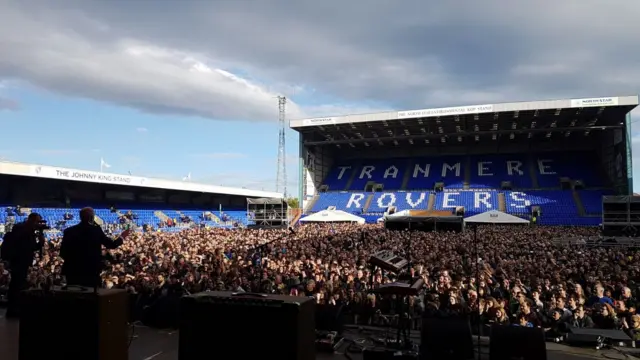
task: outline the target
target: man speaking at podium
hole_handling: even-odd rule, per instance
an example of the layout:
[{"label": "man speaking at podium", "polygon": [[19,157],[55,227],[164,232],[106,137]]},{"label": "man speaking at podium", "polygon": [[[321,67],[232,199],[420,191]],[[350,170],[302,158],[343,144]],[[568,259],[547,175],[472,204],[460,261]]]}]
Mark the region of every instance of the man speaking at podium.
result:
[{"label": "man speaking at podium", "polygon": [[67,286],[97,287],[101,286],[100,273],[102,269],[102,246],[108,249],[114,249],[122,245],[124,240],[128,237],[130,230],[123,231],[119,237],[114,241],[105,235],[101,227],[94,222],[95,213],[92,208],[87,207],[80,210],[80,223],[65,229],[61,245],[60,254],[64,261],[62,269],[62,274],[66,276],[66,280]]}]

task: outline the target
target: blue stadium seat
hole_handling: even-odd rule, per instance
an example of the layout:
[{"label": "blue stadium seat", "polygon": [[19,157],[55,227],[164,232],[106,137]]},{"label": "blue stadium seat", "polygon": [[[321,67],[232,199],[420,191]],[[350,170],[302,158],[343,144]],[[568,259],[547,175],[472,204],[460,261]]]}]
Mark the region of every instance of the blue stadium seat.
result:
[{"label": "blue stadium seat", "polygon": [[527,159],[524,155],[493,155],[491,156],[474,156],[470,158],[470,164],[469,189],[500,189],[502,181],[510,181],[514,188],[533,188]]},{"label": "blue stadium seat", "polygon": [[[324,210],[331,206],[335,206],[342,210],[351,211],[363,208],[365,199],[364,193],[336,192],[329,192],[325,193],[321,193],[318,199],[311,210],[314,212]],[[355,204],[353,201],[349,201],[353,195],[356,199]]]},{"label": "blue stadium seat", "polygon": [[367,183],[371,181],[376,183],[383,184],[385,190],[396,190],[400,189],[402,184],[404,175],[408,165],[408,160],[395,160],[393,161],[375,161],[370,163],[365,162],[360,166],[356,168],[356,172],[350,187],[351,190],[358,190],[363,191]]},{"label": "blue stadium seat", "polygon": [[[78,214],[81,208],[53,208],[45,207],[39,208],[33,207],[30,211],[39,213],[48,223],[53,229],[48,233],[48,237],[60,235],[62,230],[68,227],[79,223]],[[166,216],[178,220],[181,214],[188,216],[197,224],[205,224],[211,227],[231,227],[235,221],[247,226],[248,222],[246,214],[246,210],[234,210],[222,212],[229,216],[230,221],[226,222],[207,220],[202,219],[202,212],[209,211],[217,216],[220,212],[206,209],[198,210],[169,210],[163,209],[161,210]],[[155,213],[159,210],[153,209],[135,209],[119,208],[119,214],[125,214],[130,210],[138,217],[133,222],[138,226],[149,225],[153,228],[157,228],[158,224],[161,220]],[[117,212],[112,212],[107,208],[94,207],[97,216],[106,224],[119,224],[119,216]],[[7,216],[5,209],[11,205],[0,205],[0,222],[5,224]],[[71,213],[74,218],[65,222],[64,226],[57,226],[58,222],[64,219],[64,215],[68,212]],[[184,229],[183,225],[172,228],[162,228],[161,231],[179,231]],[[20,222],[25,220],[27,215],[15,216],[15,221]]]},{"label": "blue stadium seat", "polygon": [[356,165],[353,163],[342,163],[333,167],[332,169],[326,178],[324,184],[328,186],[329,190],[334,191],[339,191],[344,190],[346,186],[354,171],[356,171]]},{"label": "blue stadium seat", "polygon": [[601,219],[597,217],[580,217],[578,209],[573,197],[572,191],[554,191],[550,190],[546,191],[540,190],[536,191],[516,192],[518,191],[505,192],[506,208],[507,212],[517,215],[531,215],[531,206],[539,206],[541,210],[541,214],[538,223],[542,225],[562,225],[585,226],[594,226],[601,223]]},{"label": "blue stadium seat", "polygon": [[600,162],[595,154],[587,153],[565,153],[561,154],[555,153],[550,153],[546,154],[539,154],[535,159],[535,175],[537,176],[538,182],[540,188],[551,188],[559,186],[560,177],[567,177],[573,180],[582,180],[587,187],[600,187],[604,185],[602,178],[598,173],[598,165]]},{"label": "blue stadium seat", "polygon": [[602,197],[606,195],[612,195],[612,191],[602,190],[585,190],[579,192],[582,203],[586,214],[602,214]]},{"label": "blue stadium seat", "polygon": [[[433,210],[452,210],[457,206],[464,206],[467,216],[494,209],[500,209],[500,192],[504,193],[504,205],[507,212],[529,219],[532,205],[540,206],[543,213],[539,220],[539,224],[590,226],[601,223],[601,196],[612,192],[603,190],[590,190],[578,191],[586,216],[580,216],[573,192],[560,190],[560,179],[564,177],[574,180],[582,180],[587,188],[601,188],[608,183],[595,165],[599,163],[595,154],[582,152],[566,153],[550,153],[505,155],[501,154],[386,160],[365,160],[342,163],[331,170],[323,183],[329,185],[329,192],[320,193],[311,211],[316,212],[331,206],[353,213],[362,213],[371,195],[371,199],[365,215],[384,212],[388,206],[396,206],[398,210],[413,209],[427,209],[430,192],[436,182],[444,181],[445,191],[435,195]],[[383,185],[383,192],[365,192],[365,187],[369,180]],[[510,181],[513,191],[500,190],[502,181]]]},{"label": "blue stadium seat", "polygon": [[246,225],[250,224],[250,222],[247,216],[247,212],[245,208],[244,210],[223,210],[222,214],[227,216],[232,220],[227,223],[227,225],[232,225],[233,222],[237,222],[241,224],[246,226]]},{"label": "blue stadium seat", "polygon": [[[602,187],[604,182],[594,165],[595,153],[572,153],[542,153],[529,156],[521,154],[509,155],[494,155],[452,156],[409,159],[381,160],[366,160],[338,165],[332,168],[324,181],[331,191],[343,191],[349,183],[349,179],[353,178],[348,190],[353,191],[362,191],[369,180],[383,185],[385,190],[403,190],[432,189],[435,182],[443,181],[448,189],[462,189],[467,178],[471,189],[498,189],[503,181],[511,181],[514,188],[523,189],[533,188],[532,178],[536,178],[539,188],[560,188],[560,177],[567,177],[573,180],[583,180],[588,187]],[[401,188],[406,177],[407,181],[405,189]]]},{"label": "blue stadium seat", "polygon": [[433,189],[436,182],[444,182],[446,188],[459,189],[463,187],[465,177],[466,157],[439,157],[437,158],[429,158],[417,159],[412,162],[412,166],[408,175],[407,186],[408,189]]}]

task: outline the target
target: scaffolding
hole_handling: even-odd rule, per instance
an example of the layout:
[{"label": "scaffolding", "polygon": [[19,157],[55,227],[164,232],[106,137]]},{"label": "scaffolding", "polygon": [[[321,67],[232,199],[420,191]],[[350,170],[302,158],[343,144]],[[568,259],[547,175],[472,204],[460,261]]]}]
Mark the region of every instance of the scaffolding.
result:
[{"label": "scaffolding", "polygon": [[254,221],[257,226],[288,226],[289,221],[288,216],[288,205],[284,199],[270,198],[247,198],[247,213],[250,221]]},{"label": "scaffolding", "polygon": [[634,196],[620,195],[622,196],[603,196],[602,217],[603,234],[606,236],[631,236],[635,237],[640,235],[640,197]]}]

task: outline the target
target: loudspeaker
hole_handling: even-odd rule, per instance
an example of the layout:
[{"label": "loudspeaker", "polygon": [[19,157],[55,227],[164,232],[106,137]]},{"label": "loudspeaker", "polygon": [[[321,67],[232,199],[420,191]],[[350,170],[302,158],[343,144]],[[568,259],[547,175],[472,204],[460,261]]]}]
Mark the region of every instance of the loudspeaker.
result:
[{"label": "loudspeaker", "polygon": [[570,327],[569,332],[566,336],[566,342],[572,345],[581,346],[601,346],[605,343],[616,342],[630,342],[632,339],[624,331],[620,330],[597,329],[593,328],[582,328]]},{"label": "loudspeaker", "polygon": [[601,347],[604,343],[604,338],[600,336],[591,334],[579,334],[567,333],[564,340],[566,344],[571,346],[582,347],[587,347],[596,348]]},{"label": "loudspeaker", "polygon": [[517,326],[495,325],[491,327],[490,344],[490,360],[510,360],[514,358],[519,358],[523,360],[547,360],[547,355],[544,330],[540,328],[533,328]]},{"label": "loudspeaker", "polygon": [[426,317],[422,319],[422,325],[420,355],[420,360],[437,360],[441,359],[460,360],[474,359],[474,352],[471,327],[468,318],[452,317]]},{"label": "loudspeaker", "polygon": [[343,305],[327,305],[315,304],[315,330],[326,331],[334,331],[338,333],[342,333],[344,324],[343,320]]},{"label": "loudspeaker", "polygon": [[248,293],[214,292],[204,292],[184,297],[180,301],[178,360],[201,360],[204,353],[221,359],[230,358],[269,358],[285,360],[302,360],[315,359],[315,302],[312,298]]},{"label": "loudspeaker", "polygon": [[22,293],[19,332],[19,360],[65,359],[108,360],[128,360],[129,329],[127,324],[129,296],[125,290],[101,289],[95,294],[92,288],[88,290],[53,290],[46,292],[39,290],[29,290]]}]

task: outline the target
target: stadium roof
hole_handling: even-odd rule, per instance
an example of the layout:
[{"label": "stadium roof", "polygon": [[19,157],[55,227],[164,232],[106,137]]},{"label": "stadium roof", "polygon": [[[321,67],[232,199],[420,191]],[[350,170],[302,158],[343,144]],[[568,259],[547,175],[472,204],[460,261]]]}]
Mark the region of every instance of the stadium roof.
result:
[{"label": "stadium roof", "polygon": [[561,131],[566,136],[578,132],[588,136],[592,130],[604,130],[623,127],[620,119],[638,105],[638,96],[631,96],[571,99],[476,105],[429,109],[424,109],[294,120],[290,121],[290,127],[304,135],[305,145],[348,144],[354,146],[361,143],[366,146],[391,142],[397,143],[404,140],[412,144],[417,140],[428,144],[435,139],[445,143],[447,138],[455,137],[460,143],[467,140],[478,141],[489,136],[494,140],[504,133],[512,140],[522,137],[532,139],[539,137],[548,137]]},{"label": "stadium roof", "polygon": [[252,190],[186,182],[166,180],[153,178],[97,172],[66,168],[11,162],[0,162],[0,174],[8,175],[34,177],[52,179],[115,185],[140,187],[145,188],[174,190],[215,194],[235,196],[254,197],[260,198],[264,197],[269,198],[283,198],[282,194],[274,192]]}]

